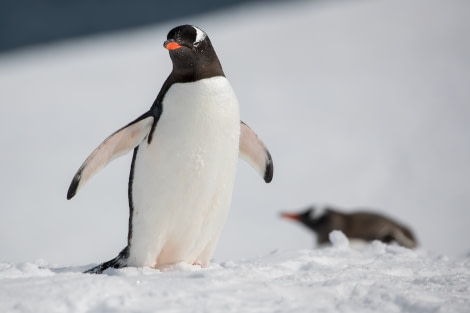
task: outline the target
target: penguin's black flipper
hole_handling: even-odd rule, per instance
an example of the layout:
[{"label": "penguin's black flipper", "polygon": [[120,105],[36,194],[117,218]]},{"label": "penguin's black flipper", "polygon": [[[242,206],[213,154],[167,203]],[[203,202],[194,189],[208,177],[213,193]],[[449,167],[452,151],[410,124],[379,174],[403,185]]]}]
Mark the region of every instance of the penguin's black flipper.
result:
[{"label": "penguin's black flipper", "polygon": [[154,119],[148,112],[134,121],[115,132],[103,141],[89,156],[84,162],[75,175],[68,190],[67,199],[71,199],[76,193],[90,178],[114,159],[125,154],[136,147],[138,145],[147,137],[152,127]]},{"label": "penguin's black flipper", "polygon": [[273,162],[270,154],[268,150],[264,144],[259,138],[255,132],[248,127],[245,123],[241,121],[240,128],[240,134],[239,149],[240,157],[246,161],[257,170],[260,175],[262,176],[266,183],[271,182],[273,175]]},{"label": "penguin's black flipper", "polygon": [[85,271],[84,273],[93,274],[102,274],[106,269],[111,268],[116,268],[114,269],[122,268],[127,266],[126,262],[129,254],[129,250],[127,245],[119,254],[116,258],[113,259],[103,263],[90,269]]}]

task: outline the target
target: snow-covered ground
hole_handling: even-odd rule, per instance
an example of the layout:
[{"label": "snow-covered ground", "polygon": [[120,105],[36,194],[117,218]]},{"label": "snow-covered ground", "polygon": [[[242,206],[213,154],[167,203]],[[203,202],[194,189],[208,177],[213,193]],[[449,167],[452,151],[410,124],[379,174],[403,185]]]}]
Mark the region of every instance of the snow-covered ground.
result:
[{"label": "snow-covered ground", "polygon": [[[367,0],[359,1],[320,1],[246,7],[128,32],[73,41],[0,55],[0,167],[0,312],[223,312],[310,312],[467,312],[470,305],[470,209],[470,19],[470,2],[463,0]],[[196,24],[208,33],[241,102],[241,117],[263,138],[274,159],[275,173],[273,182],[267,186],[249,166],[240,161],[230,216],[209,269],[181,265],[162,273],[146,269],[125,269],[98,276],[79,274],[88,266],[114,257],[127,242],[127,183],[130,155],[116,160],[90,181],[71,202],[64,199],[69,182],[82,161],[105,137],[148,109],[172,66],[166,50],[161,47],[169,28],[182,23]],[[359,250],[349,250],[340,234],[334,235],[334,247],[313,250],[313,236],[292,222],[280,220],[278,212],[320,202],[347,208],[365,207],[378,210],[412,227],[422,246],[416,251],[373,243]]]},{"label": "snow-covered ground", "polygon": [[212,263],[209,268],[203,269],[185,264],[178,264],[164,272],[143,268],[128,268],[120,270],[108,270],[107,275],[80,274],[81,268],[65,268],[53,267],[40,261],[32,263],[0,264],[1,289],[0,311],[6,312],[270,312],[460,312],[467,312],[470,305],[469,289],[470,260],[455,260],[429,255],[422,251],[415,252],[396,246],[387,246],[377,241],[360,251],[349,249],[347,240],[342,233],[332,233],[333,247],[316,250],[275,251],[265,256],[243,260]]}]

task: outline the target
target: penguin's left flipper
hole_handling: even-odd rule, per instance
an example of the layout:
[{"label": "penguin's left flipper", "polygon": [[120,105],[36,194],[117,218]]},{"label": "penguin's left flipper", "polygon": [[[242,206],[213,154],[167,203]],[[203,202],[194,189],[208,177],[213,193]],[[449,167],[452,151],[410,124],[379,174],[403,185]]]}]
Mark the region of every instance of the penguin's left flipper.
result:
[{"label": "penguin's left flipper", "polygon": [[264,144],[259,138],[255,132],[248,127],[245,123],[241,121],[240,128],[240,132],[239,151],[240,157],[246,161],[257,170],[260,175],[262,176],[266,183],[271,182],[273,175],[273,162],[270,154],[268,150]]},{"label": "penguin's left flipper", "polygon": [[154,119],[150,114],[145,114],[134,121],[115,132],[103,141],[89,156],[84,162],[75,175],[68,190],[67,199],[71,199],[76,193],[90,178],[114,159],[127,153],[141,143],[148,135],[151,129]]}]

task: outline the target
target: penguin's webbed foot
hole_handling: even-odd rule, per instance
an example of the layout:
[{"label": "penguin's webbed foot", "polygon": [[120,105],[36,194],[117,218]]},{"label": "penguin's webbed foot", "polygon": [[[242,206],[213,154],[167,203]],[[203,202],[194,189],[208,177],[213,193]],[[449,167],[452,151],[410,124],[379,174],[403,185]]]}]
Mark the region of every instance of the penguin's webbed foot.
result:
[{"label": "penguin's webbed foot", "polygon": [[119,269],[127,266],[126,261],[128,257],[128,247],[126,246],[119,254],[116,258],[113,259],[96,266],[83,272],[83,273],[92,274],[102,274],[106,269],[111,268]]}]

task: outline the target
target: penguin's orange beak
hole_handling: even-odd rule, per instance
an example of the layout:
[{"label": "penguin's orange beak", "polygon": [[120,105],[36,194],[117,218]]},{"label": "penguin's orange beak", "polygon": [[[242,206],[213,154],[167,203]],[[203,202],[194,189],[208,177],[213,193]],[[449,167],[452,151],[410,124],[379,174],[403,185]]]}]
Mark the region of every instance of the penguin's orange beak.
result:
[{"label": "penguin's orange beak", "polygon": [[171,40],[168,40],[164,42],[164,47],[169,50],[172,51],[170,50],[175,50],[181,48],[182,46],[176,42]]},{"label": "penguin's orange beak", "polygon": [[281,217],[292,220],[296,220],[296,221],[300,220],[300,216],[298,214],[286,213],[281,213]]}]

